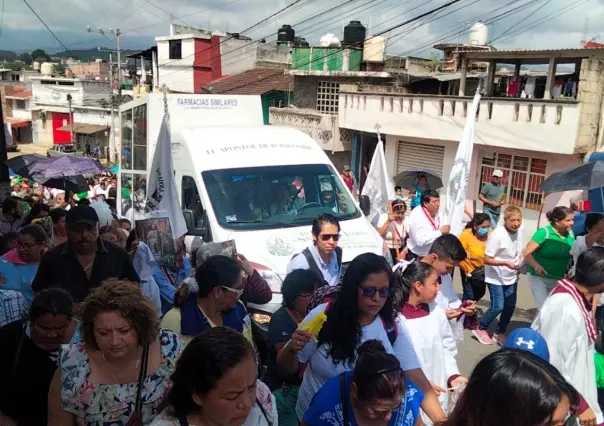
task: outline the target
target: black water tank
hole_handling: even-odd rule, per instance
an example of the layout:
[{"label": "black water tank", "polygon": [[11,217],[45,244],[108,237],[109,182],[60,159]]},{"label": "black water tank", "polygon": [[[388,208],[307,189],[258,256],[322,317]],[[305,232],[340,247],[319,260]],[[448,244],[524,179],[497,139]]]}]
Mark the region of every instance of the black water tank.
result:
[{"label": "black water tank", "polygon": [[350,45],[356,44],[362,46],[366,36],[366,28],[362,25],[360,21],[351,21],[344,29],[344,36],[343,43]]},{"label": "black water tank", "polygon": [[309,42],[304,39],[306,38],[300,37],[295,37],[295,43],[294,43],[296,47],[302,47],[300,48],[306,47],[310,47],[310,46]]},{"label": "black water tank", "polygon": [[295,39],[295,30],[290,26],[292,25],[283,25],[278,31],[278,42],[293,42]]}]

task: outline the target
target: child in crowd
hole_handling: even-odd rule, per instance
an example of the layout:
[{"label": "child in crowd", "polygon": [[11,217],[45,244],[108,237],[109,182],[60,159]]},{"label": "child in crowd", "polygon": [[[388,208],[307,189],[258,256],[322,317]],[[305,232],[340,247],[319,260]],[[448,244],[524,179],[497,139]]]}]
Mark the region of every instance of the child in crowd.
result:
[{"label": "child in crowd", "polygon": [[[440,285],[436,271],[433,267],[423,262],[414,262],[408,266],[402,274],[395,274],[396,284],[402,288],[404,304],[401,311],[403,317],[424,372],[429,380],[435,385],[443,389],[459,387],[467,383],[467,379],[460,375],[456,360],[457,349],[455,340],[445,312],[435,301],[439,292]],[[447,413],[447,392],[442,391],[439,396],[439,401]],[[434,424],[424,415],[423,421],[428,425]]]}]

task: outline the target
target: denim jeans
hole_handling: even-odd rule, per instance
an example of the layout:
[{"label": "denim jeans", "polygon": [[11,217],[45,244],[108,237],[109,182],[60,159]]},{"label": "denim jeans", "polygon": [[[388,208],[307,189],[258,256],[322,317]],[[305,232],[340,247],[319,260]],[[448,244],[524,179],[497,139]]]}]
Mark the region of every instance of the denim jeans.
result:
[{"label": "denim jeans", "polygon": [[496,228],[499,220],[500,214],[495,214],[490,211],[486,209],[483,209],[483,212],[489,217],[491,228],[494,229]]},{"label": "denim jeans", "polygon": [[549,295],[557,285],[557,279],[548,278],[532,275],[528,275],[532,293],[534,297],[536,306],[539,311],[541,309],[546,300]]},{"label": "denim jeans", "polygon": [[510,322],[516,306],[517,292],[517,287],[518,283],[515,284],[506,286],[487,284],[489,290],[491,301],[490,307],[484,315],[479,324],[480,329],[485,330],[489,327],[490,323],[499,315],[500,315],[499,323],[495,333],[505,333]]},{"label": "denim jeans", "polygon": [[463,291],[462,301],[471,300],[478,302],[484,295],[486,291],[486,283],[482,280],[476,280],[471,277],[467,277],[464,273],[460,271]]}]

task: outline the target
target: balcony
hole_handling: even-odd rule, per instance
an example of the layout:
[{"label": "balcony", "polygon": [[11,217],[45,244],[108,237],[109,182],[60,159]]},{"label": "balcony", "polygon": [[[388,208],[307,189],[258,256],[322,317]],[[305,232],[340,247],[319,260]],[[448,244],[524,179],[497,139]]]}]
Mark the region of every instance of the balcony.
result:
[{"label": "balcony", "polygon": [[352,131],[345,129],[340,129],[337,115],[323,114],[311,109],[279,108],[272,107],[269,111],[269,122],[271,125],[292,127],[301,131],[308,135],[318,143],[325,151],[336,152],[348,151],[352,149]]},{"label": "balcony", "polygon": [[[341,89],[339,99],[339,121],[342,128],[351,129],[356,131],[375,132],[376,124],[380,124],[380,130],[383,134],[440,140],[459,141],[461,137],[473,97],[465,97],[400,93],[393,94],[347,91]],[[576,142],[578,134],[581,102],[569,100],[519,99],[515,98],[482,98],[477,116],[475,144],[562,154],[580,153],[586,148],[577,146]]]}]

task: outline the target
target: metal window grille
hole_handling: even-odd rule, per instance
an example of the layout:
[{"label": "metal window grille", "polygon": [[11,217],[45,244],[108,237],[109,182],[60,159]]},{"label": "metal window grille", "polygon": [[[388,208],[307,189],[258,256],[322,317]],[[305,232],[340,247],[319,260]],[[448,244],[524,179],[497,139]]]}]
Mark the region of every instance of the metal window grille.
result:
[{"label": "metal window grille", "polygon": [[499,153],[496,153],[491,156],[483,156],[481,160],[481,175],[479,188],[476,189],[480,191],[483,185],[490,182],[493,171],[497,169],[502,170],[503,174],[503,183],[505,187],[504,193],[506,197],[507,204],[529,209],[539,211],[543,203],[544,198],[544,194],[539,188],[545,179],[547,166],[547,160],[537,158]]},{"label": "metal window grille", "polygon": [[318,82],[317,95],[317,111],[322,113],[331,114],[338,114],[339,93],[340,85],[338,82],[323,81]]}]

